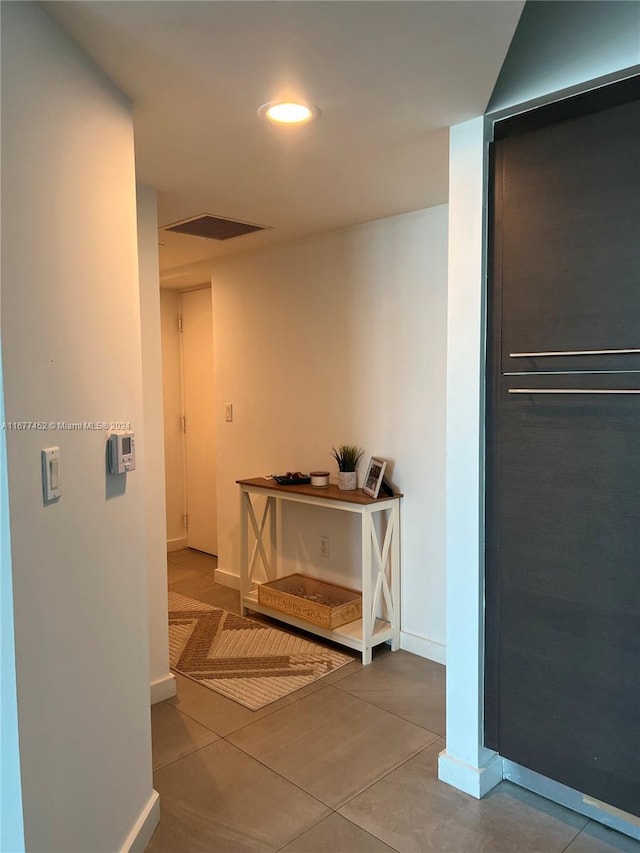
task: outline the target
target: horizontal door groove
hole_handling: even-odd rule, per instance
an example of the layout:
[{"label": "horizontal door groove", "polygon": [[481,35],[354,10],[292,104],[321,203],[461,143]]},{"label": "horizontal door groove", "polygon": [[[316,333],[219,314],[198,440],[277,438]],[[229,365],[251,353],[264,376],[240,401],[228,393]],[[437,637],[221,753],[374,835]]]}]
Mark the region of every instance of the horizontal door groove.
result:
[{"label": "horizontal door groove", "polygon": [[501,375],[504,376],[552,376],[575,375],[609,375],[632,374],[636,374],[640,373],[640,369],[595,370],[586,369],[578,370],[561,370],[504,371]]},{"label": "horizontal door groove", "polygon": [[600,395],[604,394],[613,395],[640,394],[640,389],[554,389],[510,388],[507,389],[509,394],[579,394]]},{"label": "horizontal door groove", "polygon": [[625,349],[609,349],[570,351],[551,351],[529,352],[512,352],[508,354],[512,358],[521,358],[571,356],[609,355],[634,354],[640,354],[640,348],[629,348]]}]

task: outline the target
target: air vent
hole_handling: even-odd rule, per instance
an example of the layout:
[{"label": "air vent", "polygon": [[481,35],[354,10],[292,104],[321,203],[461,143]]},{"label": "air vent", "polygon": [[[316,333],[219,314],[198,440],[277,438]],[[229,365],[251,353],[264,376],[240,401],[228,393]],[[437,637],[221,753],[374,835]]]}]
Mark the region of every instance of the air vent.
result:
[{"label": "air vent", "polygon": [[164,230],[196,237],[221,241],[258,231],[264,230],[264,226],[212,216],[205,214],[162,227]]}]

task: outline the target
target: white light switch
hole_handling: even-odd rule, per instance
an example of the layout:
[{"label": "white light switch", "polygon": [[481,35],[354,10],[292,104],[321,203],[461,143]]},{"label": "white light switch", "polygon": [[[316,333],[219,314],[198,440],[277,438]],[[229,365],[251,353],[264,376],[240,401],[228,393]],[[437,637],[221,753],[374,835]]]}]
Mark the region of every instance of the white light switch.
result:
[{"label": "white light switch", "polygon": [[233,420],[233,406],[230,402],[229,404],[225,404],[225,421],[228,422],[232,422]]},{"label": "white light switch", "polygon": [[58,475],[59,469],[59,459],[50,459],[49,462],[49,469],[50,489],[52,493],[57,491],[59,488],[59,479]]},{"label": "white light switch", "polygon": [[60,447],[53,447],[41,450],[42,471],[43,493],[44,503],[46,504],[58,499],[61,495],[60,482]]}]

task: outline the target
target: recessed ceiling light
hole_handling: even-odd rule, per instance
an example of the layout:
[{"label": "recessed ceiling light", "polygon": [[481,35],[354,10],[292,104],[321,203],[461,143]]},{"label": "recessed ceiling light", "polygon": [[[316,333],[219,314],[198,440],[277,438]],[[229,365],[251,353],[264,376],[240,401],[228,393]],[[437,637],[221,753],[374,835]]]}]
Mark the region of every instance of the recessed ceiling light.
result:
[{"label": "recessed ceiling light", "polygon": [[259,107],[258,114],[272,122],[282,124],[299,124],[308,122],[317,117],[320,111],[316,108],[305,104],[290,102],[270,102]]}]

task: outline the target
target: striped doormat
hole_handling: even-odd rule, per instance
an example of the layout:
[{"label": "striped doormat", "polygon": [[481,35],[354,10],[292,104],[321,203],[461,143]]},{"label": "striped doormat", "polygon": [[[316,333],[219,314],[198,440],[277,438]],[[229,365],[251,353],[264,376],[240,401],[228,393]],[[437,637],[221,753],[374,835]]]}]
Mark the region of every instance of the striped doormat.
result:
[{"label": "striped doormat", "polygon": [[252,710],[257,710],[321,678],[352,661],[352,657],[286,632],[175,593],[169,592],[169,656],[172,669],[239,703]]}]

